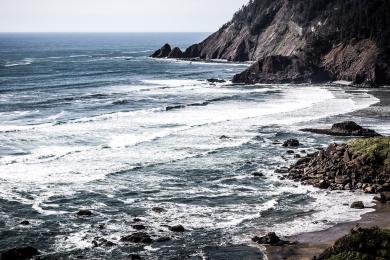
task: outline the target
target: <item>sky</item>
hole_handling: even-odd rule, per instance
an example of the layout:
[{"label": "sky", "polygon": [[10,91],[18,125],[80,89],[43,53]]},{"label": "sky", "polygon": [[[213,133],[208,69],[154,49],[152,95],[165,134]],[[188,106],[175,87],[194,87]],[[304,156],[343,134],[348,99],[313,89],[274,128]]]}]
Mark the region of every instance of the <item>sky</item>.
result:
[{"label": "sky", "polygon": [[211,32],[216,30],[231,18],[234,13],[249,0],[0,0],[0,32]]}]

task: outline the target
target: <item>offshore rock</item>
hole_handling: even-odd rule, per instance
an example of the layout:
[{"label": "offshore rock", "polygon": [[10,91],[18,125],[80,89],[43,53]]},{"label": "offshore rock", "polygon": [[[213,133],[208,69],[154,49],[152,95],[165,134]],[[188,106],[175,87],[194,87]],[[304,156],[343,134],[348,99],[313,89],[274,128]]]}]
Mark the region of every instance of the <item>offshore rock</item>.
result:
[{"label": "offshore rock", "polygon": [[169,44],[165,44],[165,45],[161,47],[162,48],[158,50],[151,55],[151,57],[156,58],[164,58],[168,57],[168,56],[171,52],[171,46]]},{"label": "offshore rock", "polygon": [[174,58],[178,59],[183,58],[183,53],[180,48],[176,47],[168,54],[168,56],[166,57],[170,58]]},{"label": "offshore rock", "polygon": [[333,125],[331,129],[315,129],[311,128],[305,129],[301,129],[301,131],[314,133],[321,134],[339,136],[353,136],[370,137],[381,136],[376,131],[369,129],[364,128],[352,121],[345,121],[347,122],[338,123]]}]

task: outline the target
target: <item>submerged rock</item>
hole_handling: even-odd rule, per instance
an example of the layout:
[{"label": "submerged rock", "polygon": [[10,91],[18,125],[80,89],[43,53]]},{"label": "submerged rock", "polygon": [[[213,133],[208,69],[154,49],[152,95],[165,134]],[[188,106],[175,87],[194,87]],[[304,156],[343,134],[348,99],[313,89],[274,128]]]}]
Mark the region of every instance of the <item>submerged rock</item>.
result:
[{"label": "submerged rock", "polygon": [[286,141],[285,141],[282,146],[285,147],[298,147],[300,144],[298,140],[294,139],[290,139]]},{"label": "submerged rock", "polygon": [[146,233],[142,232],[138,232],[140,233],[136,233],[126,236],[122,237],[120,240],[120,241],[125,242],[138,243],[149,244],[153,242],[152,238]]},{"label": "submerged rock", "polygon": [[25,246],[27,247],[20,247],[7,250],[2,252],[0,256],[0,260],[21,260],[30,259],[41,254],[40,253],[36,248],[29,246]]},{"label": "submerged rock", "polygon": [[212,78],[211,79],[207,79],[207,82],[212,83],[225,83],[226,81],[222,79],[218,79]]},{"label": "submerged rock", "polygon": [[169,227],[169,230],[175,232],[184,232],[186,231],[184,227],[181,225],[175,225],[177,226],[173,226]]},{"label": "submerged rock", "polygon": [[312,129],[314,128],[301,129],[301,131],[314,133],[321,134],[339,136],[354,136],[371,137],[380,136],[380,134],[379,134],[373,130],[364,128],[352,121],[345,121],[347,122],[343,122],[335,124],[329,129]]},{"label": "submerged rock", "polygon": [[91,210],[81,209],[83,210],[79,210],[77,213],[77,216],[92,216],[93,214]]}]

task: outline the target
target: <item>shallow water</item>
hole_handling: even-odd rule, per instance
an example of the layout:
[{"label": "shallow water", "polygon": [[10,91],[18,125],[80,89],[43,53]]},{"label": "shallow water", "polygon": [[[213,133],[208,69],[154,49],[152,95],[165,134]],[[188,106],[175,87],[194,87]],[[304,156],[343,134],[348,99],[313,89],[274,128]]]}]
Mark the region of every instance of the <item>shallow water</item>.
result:
[{"label": "shallow water", "polygon": [[[351,210],[348,203],[358,200],[371,204],[371,196],[355,193],[322,191],[285,180],[273,171],[294,161],[276,141],[297,137],[302,143],[301,149],[309,152],[330,142],[345,140],[299,132],[299,128],[322,126],[353,112],[377,103],[377,99],[364,90],[348,91],[333,86],[317,85],[271,85],[237,86],[226,83],[213,85],[206,82],[208,78],[230,79],[234,74],[245,69],[247,64],[207,64],[194,62],[153,59],[146,57],[167,41],[183,48],[202,39],[205,34],[0,34],[0,250],[29,243],[41,250],[47,258],[124,258],[131,253],[138,253],[148,259],[201,259],[206,256],[215,259],[235,259],[257,257],[257,251],[246,246],[251,246],[250,237],[272,230],[284,236],[327,228],[337,223],[356,220],[366,211]],[[153,238],[170,236],[172,241],[142,246],[121,243],[120,237],[135,232],[132,227],[134,217],[139,217]],[[92,248],[94,237],[102,237],[116,243],[117,246]],[[168,225],[182,224],[188,231],[182,234],[174,234],[168,230]],[[94,214],[89,218],[79,218],[74,214],[81,208],[92,209]],[[162,213],[153,212],[152,207],[161,207],[166,210]],[[365,122],[376,130],[376,119]],[[19,223],[28,219],[32,225],[22,227]],[[253,177],[252,172],[263,172],[264,177]],[[104,229],[97,228],[99,224],[106,224]],[[365,118],[353,118],[359,122]]]}]

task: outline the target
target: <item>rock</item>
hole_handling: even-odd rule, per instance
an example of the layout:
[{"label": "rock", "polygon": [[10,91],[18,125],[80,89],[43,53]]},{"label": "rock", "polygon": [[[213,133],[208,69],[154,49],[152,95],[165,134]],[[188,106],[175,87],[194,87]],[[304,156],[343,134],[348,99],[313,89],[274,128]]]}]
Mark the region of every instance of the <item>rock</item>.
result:
[{"label": "rock", "polygon": [[287,152],[285,153],[290,154],[294,154],[296,153],[292,150],[287,150]]},{"label": "rock", "polygon": [[158,50],[156,52],[151,55],[151,57],[156,58],[164,58],[168,57],[168,56],[171,52],[171,46],[168,44],[166,44]]},{"label": "rock", "polygon": [[178,59],[183,58],[183,53],[180,48],[176,47],[168,54],[167,58],[168,57],[169,58],[173,58]]},{"label": "rock", "polygon": [[283,147],[298,147],[300,144],[298,140],[294,139],[290,139],[288,140],[283,143]]},{"label": "rock", "polygon": [[212,78],[211,79],[207,79],[208,82],[211,83],[225,83],[226,81],[222,79],[218,79]]},{"label": "rock", "polygon": [[289,171],[290,170],[286,167],[281,167],[283,168],[280,168],[276,170],[275,169],[275,173],[282,174],[288,173]]},{"label": "rock", "polygon": [[325,180],[321,180],[318,185],[318,188],[323,189],[328,189],[330,187],[330,183],[329,182]]},{"label": "rock", "polygon": [[142,222],[142,219],[138,218],[133,218],[133,222]]},{"label": "rock", "polygon": [[254,172],[251,174],[255,177],[264,177],[264,174],[261,172]]},{"label": "rock", "polygon": [[297,154],[295,154],[294,157],[296,159],[300,159],[301,157],[301,155]]},{"label": "rock", "polygon": [[153,211],[157,213],[163,213],[167,211],[163,208],[161,207],[160,207],[153,207],[152,210]]},{"label": "rock", "polygon": [[175,232],[185,232],[185,228],[181,225],[175,225],[177,226],[173,226],[169,227],[169,230]]},{"label": "rock", "polygon": [[288,243],[287,242],[280,239],[274,232],[271,232],[266,235],[262,237],[257,237],[252,238],[253,241],[259,244],[268,245],[282,245],[286,243]]},{"label": "rock", "polygon": [[329,81],[330,77],[326,71],[310,62],[304,59],[294,56],[289,57],[277,55],[272,55],[260,59],[245,71],[234,76],[232,80],[233,83],[238,83],[253,84],[258,82],[263,83],[272,84],[295,83],[295,84],[312,82],[313,83],[321,83]]},{"label": "rock", "polygon": [[351,204],[351,208],[356,209],[364,209],[365,207],[363,202],[361,201],[355,201],[357,202],[354,202]]},{"label": "rock", "polygon": [[[379,134],[373,130],[364,128],[352,121],[348,121],[339,123],[333,125],[331,129],[314,129],[310,128],[306,129],[301,129],[301,131],[314,133],[321,134],[337,136],[354,136],[371,137],[380,136],[380,134]],[[347,153],[343,158],[350,161],[351,158],[350,158]]]},{"label": "rock", "polygon": [[129,260],[141,260],[142,259],[140,255],[134,254],[130,254],[129,256]]},{"label": "rock", "polygon": [[132,228],[136,230],[142,230],[147,228],[143,225],[139,224],[140,225],[132,225]]},{"label": "rock", "polygon": [[153,242],[153,241],[150,236],[147,233],[141,232],[137,233],[135,233],[128,236],[122,237],[120,240],[120,241],[125,242],[138,243],[149,244]]},{"label": "rock", "polygon": [[23,221],[18,224],[25,226],[31,225],[30,224],[30,222],[26,220]]},{"label": "rock", "polygon": [[228,139],[229,139],[231,138],[225,135],[222,135],[219,139],[223,140]]},{"label": "rock", "polygon": [[22,247],[14,248],[7,250],[3,251],[0,256],[0,260],[19,260],[30,259],[41,254],[40,253],[36,248],[29,246],[25,246],[27,247]]},{"label": "rock", "polygon": [[169,237],[161,237],[157,239],[156,238],[155,242],[159,242],[160,243],[169,241],[172,239]]},{"label": "rock", "polygon": [[84,209],[81,210],[80,209],[77,213],[77,216],[91,216],[93,215],[92,211]]},{"label": "rock", "polygon": [[92,245],[95,247],[103,247],[101,246],[108,247],[112,247],[116,245],[116,244],[104,238],[99,237],[95,237],[93,241],[92,240]]}]

